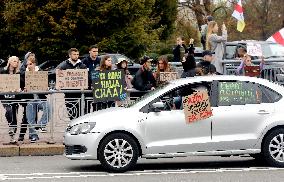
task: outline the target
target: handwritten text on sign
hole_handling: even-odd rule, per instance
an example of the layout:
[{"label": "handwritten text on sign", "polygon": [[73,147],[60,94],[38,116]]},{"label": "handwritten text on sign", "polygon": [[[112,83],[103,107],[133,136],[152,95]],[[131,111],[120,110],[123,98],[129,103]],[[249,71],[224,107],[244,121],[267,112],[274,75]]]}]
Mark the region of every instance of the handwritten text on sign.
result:
[{"label": "handwritten text on sign", "polygon": [[160,72],[160,80],[161,82],[165,82],[177,79],[178,77],[178,73],[176,72]]},{"label": "handwritten text on sign", "polygon": [[27,91],[47,91],[48,87],[48,72],[46,71],[40,71],[34,72],[29,71],[25,72],[25,86]]},{"label": "handwritten text on sign", "polygon": [[0,92],[4,92],[19,91],[20,87],[20,75],[18,74],[0,74]]},{"label": "handwritten text on sign", "polygon": [[219,85],[218,96],[219,94],[219,105],[238,105],[249,104],[247,103],[253,104],[260,103],[261,93],[256,85],[244,82],[220,82]]},{"label": "handwritten text on sign", "polygon": [[66,70],[56,70],[56,89],[87,89],[88,87],[88,73],[87,69],[68,69]]},{"label": "handwritten text on sign", "polygon": [[251,56],[262,56],[262,52],[261,45],[256,43],[247,43],[247,54]]},{"label": "handwritten text on sign", "polygon": [[208,118],[212,116],[212,112],[211,108],[207,91],[197,91],[197,92],[185,97],[182,99],[185,117],[187,123],[190,123]]},{"label": "handwritten text on sign", "polygon": [[105,71],[101,72],[97,71],[92,73],[93,91],[94,101],[97,102],[113,101],[120,100],[125,100],[127,96],[126,90],[125,79],[124,73],[120,70],[115,70],[111,71]]}]

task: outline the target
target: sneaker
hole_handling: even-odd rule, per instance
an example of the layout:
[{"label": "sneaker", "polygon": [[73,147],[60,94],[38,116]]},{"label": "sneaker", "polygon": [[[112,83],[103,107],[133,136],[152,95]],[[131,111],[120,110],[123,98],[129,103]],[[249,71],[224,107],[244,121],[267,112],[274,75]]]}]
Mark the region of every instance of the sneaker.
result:
[{"label": "sneaker", "polygon": [[13,144],[17,143],[15,139],[14,140],[14,135],[12,135],[10,139],[10,143]]},{"label": "sneaker", "polygon": [[31,138],[30,141],[31,143],[35,143],[37,140],[37,138],[35,137],[33,138]]},{"label": "sneaker", "polygon": [[46,133],[47,131],[46,127],[41,127],[40,130],[41,133]]}]

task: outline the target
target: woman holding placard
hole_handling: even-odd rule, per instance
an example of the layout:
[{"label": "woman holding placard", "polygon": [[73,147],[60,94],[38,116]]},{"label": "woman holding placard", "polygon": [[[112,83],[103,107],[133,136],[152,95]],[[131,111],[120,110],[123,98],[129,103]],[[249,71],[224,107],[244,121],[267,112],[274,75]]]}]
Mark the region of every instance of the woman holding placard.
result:
[{"label": "woman holding placard", "polygon": [[[252,60],[250,55],[246,54],[243,57],[243,58],[239,67],[237,68],[236,73],[238,75],[245,75],[245,71],[243,71],[247,68],[245,67],[256,66],[252,63],[251,59]],[[264,59],[265,58],[261,57],[261,61],[259,67],[259,72],[262,70],[264,65]],[[258,77],[261,74],[259,73]]]},{"label": "woman holding placard", "polygon": [[[14,137],[17,130],[17,114],[19,106],[19,104],[12,100],[19,100],[18,95],[0,95],[1,96],[0,100],[2,100],[3,106],[4,107],[6,111],[5,116],[7,120],[9,127],[10,144],[11,143],[16,143],[16,141]],[[6,67],[5,67],[1,70],[0,71],[1,74],[19,74],[20,72],[20,61],[18,57],[14,56],[13,56],[8,59],[8,62]],[[20,89],[19,87],[19,90],[9,90],[12,92],[19,91]]]},{"label": "woman holding placard", "polygon": [[[42,132],[46,132],[46,128],[45,128],[48,121],[48,103],[47,103],[45,95],[41,94],[33,94],[32,97],[32,101],[29,101],[27,104],[26,113],[29,130],[29,136],[31,143],[32,143],[36,142],[39,138],[37,133],[35,129],[35,125],[37,124],[36,120],[37,112],[42,109],[43,113],[39,122],[40,122],[40,128]],[[36,72],[40,70],[38,66],[36,66],[36,62],[35,58],[31,57],[27,60],[27,65],[26,72]]]},{"label": "woman holding placard", "polygon": [[158,60],[157,66],[157,70],[154,74],[154,78],[155,78],[157,82],[157,86],[158,86],[164,83],[164,81],[163,83],[160,79],[161,72],[174,72],[174,71],[168,63],[168,60],[166,56],[164,55],[163,55],[159,57]]}]

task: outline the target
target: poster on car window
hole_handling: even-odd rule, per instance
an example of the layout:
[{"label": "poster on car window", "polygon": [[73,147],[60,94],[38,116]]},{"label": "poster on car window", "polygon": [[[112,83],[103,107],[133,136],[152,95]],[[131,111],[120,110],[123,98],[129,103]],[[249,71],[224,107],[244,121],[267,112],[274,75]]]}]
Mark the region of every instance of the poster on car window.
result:
[{"label": "poster on car window", "polygon": [[19,91],[20,87],[20,75],[18,74],[0,74],[0,92],[10,92]]},{"label": "poster on car window", "polygon": [[247,54],[251,56],[260,56],[264,55],[262,53],[261,45],[257,43],[247,43]]},{"label": "poster on car window", "polygon": [[191,123],[205,119],[210,117],[213,115],[212,112],[209,100],[209,98],[208,94],[206,90],[202,91],[198,91],[188,96],[183,97],[182,100],[184,111],[186,123]]},{"label": "poster on car window", "polygon": [[86,69],[68,69],[66,70],[56,70],[56,89],[60,90],[63,89],[73,89],[78,90],[87,89],[88,87],[88,70]]},{"label": "poster on car window", "polygon": [[159,80],[162,82],[167,82],[178,79],[178,72],[160,72]]},{"label": "poster on car window", "polygon": [[38,71],[34,72],[29,71],[25,72],[25,87],[27,91],[27,92],[34,91],[47,91],[48,89],[48,72],[46,71]]},{"label": "poster on car window", "polygon": [[108,71],[96,71],[92,73],[92,77],[93,91],[94,102],[119,101],[125,100],[127,99],[126,86],[125,77],[124,73],[120,70],[110,70]]}]

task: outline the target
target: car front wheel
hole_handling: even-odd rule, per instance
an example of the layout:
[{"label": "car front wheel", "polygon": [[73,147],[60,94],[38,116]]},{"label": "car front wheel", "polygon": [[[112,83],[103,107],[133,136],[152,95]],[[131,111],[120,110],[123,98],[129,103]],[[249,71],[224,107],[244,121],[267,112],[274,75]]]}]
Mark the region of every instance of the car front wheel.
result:
[{"label": "car front wheel", "polygon": [[123,172],[128,170],[136,164],[138,157],[138,147],[136,143],[133,138],[128,135],[120,133],[115,133],[117,134],[112,134],[106,137],[102,142],[99,147],[98,154],[98,158],[101,163],[101,164],[107,171],[114,172]]},{"label": "car front wheel", "polygon": [[282,127],[281,129],[277,129],[273,131],[265,138],[263,148],[263,152],[265,159],[271,166],[278,167],[284,167],[284,130]]}]

